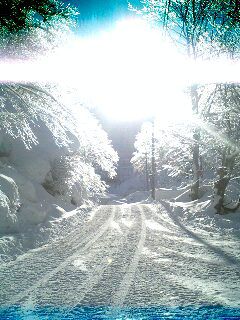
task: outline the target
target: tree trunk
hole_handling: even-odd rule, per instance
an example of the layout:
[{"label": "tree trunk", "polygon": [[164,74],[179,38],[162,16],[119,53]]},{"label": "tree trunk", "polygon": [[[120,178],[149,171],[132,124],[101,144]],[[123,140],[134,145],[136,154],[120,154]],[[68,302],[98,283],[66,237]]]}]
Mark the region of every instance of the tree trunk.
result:
[{"label": "tree trunk", "polygon": [[[228,208],[224,206],[224,201],[226,190],[227,187],[231,179],[232,173],[234,167],[235,159],[235,152],[231,152],[231,148],[226,148],[224,152],[223,151],[222,161],[222,165],[223,166],[218,169],[219,180],[215,182],[214,187],[218,202],[216,203],[214,207],[219,214],[220,214],[226,211],[231,211],[231,208]],[[237,208],[233,208],[233,212],[237,210],[239,205],[239,202],[236,207]]]},{"label": "tree trunk", "polygon": [[148,159],[148,155],[146,152],[145,157],[145,166],[146,180],[146,188],[148,192],[149,189],[149,172]]},{"label": "tree trunk", "polygon": [[[193,179],[191,189],[191,199],[194,200],[198,199],[199,197],[200,178],[201,174],[200,151],[199,152],[200,133],[200,129],[196,128],[193,133],[193,138],[194,142],[192,150],[193,164]],[[193,115],[197,115],[199,110],[199,95],[197,89],[197,85],[192,85],[191,87],[191,91],[192,109]]]},{"label": "tree trunk", "polygon": [[154,125],[154,121],[153,119],[152,126],[152,145],[151,152],[152,150],[151,161],[151,195],[153,200],[155,200],[155,181],[156,171],[155,154],[155,140],[154,129],[155,131]]},{"label": "tree trunk", "polygon": [[228,171],[226,167],[221,167],[218,169],[219,179],[219,180],[215,182],[214,186],[216,197],[217,195],[217,202],[214,207],[216,209],[216,213],[220,214],[223,213],[224,207],[224,199],[227,186],[230,180],[230,176],[226,173],[228,173]]}]

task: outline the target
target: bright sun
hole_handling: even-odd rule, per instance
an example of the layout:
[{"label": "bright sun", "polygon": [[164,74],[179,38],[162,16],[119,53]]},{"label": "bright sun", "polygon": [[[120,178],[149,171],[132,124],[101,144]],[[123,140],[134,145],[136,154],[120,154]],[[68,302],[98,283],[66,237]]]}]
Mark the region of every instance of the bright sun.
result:
[{"label": "bright sun", "polygon": [[[174,108],[174,116],[182,115],[182,109],[177,107],[183,102],[182,83],[180,77],[174,69],[176,64],[180,65],[180,58],[166,42],[161,41],[160,34],[156,31],[150,28],[144,21],[138,20],[125,20],[118,24],[111,34],[107,35],[102,46],[102,72],[98,75],[105,75],[102,80],[105,87],[100,87],[98,91],[98,100],[102,108],[109,117],[119,120],[133,120],[137,118],[144,118],[151,117],[159,113],[165,118],[172,116],[172,108]],[[172,93],[175,89],[174,97]],[[177,111],[181,109],[181,113]]]},{"label": "bright sun", "polygon": [[[107,117],[117,120],[127,120],[131,121],[135,119],[151,117],[158,114],[166,120],[170,118],[182,118],[190,115],[190,109],[186,97],[183,93],[183,89],[187,81],[183,77],[184,72],[181,68],[185,63],[184,58],[177,53],[170,44],[165,41],[161,40],[160,32],[151,28],[145,21],[134,19],[120,21],[111,32],[107,32],[96,38],[89,39],[84,42],[78,42],[78,47],[79,71],[82,75],[80,86],[83,90],[90,102],[98,106]],[[73,81],[79,81],[79,73]]]}]

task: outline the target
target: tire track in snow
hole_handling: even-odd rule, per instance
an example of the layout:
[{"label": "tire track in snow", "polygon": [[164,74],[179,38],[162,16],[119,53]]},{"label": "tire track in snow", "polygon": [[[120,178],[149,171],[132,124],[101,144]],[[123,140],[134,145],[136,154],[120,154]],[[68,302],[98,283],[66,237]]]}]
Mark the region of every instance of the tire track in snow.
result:
[{"label": "tire track in snow", "polygon": [[[66,236],[59,237],[61,238],[50,243],[44,245],[38,248],[31,249],[23,254],[17,257],[16,260],[4,263],[0,265],[0,270],[1,272],[8,271],[11,267],[11,269],[15,267],[15,266],[19,267],[19,263],[26,261],[27,259],[29,264],[29,259],[31,260],[32,259],[32,255],[37,254],[37,255],[41,254],[45,254],[49,251],[54,249],[58,246],[62,246],[61,249],[64,249],[65,246],[69,246],[69,242],[66,243],[66,240],[69,240],[70,237],[71,243],[72,243],[78,239],[80,234],[76,234],[77,228],[67,234],[67,238]],[[96,209],[94,214],[93,217],[95,217],[100,210],[101,212],[101,207],[100,207]],[[86,223],[87,224],[92,220],[87,220]],[[82,225],[79,225],[78,228],[82,227]],[[85,231],[82,233],[85,233],[86,229],[82,230]],[[64,224],[63,227],[64,229]]]},{"label": "tire track in snow", "polygon": [[[136,206],[137,205],[127,205],[125,204],[121,206],[122,215],[122,219],[118,220],[118,225],[121,226],[122,234],[118,239],[115,239],[115,244],[112,245],[118,245],[119,247],[116,253],[112,255],[111,262],[102,275],[99,282],[88,293],[82,301],[81,304],[86,306],[93,305],[97,306],[110,305],[112,304],[112,299],[120,284],[128,268],[130,262],[136,250],[137,246],[139,242],[139,238],[141,231],[141,218],[140,213]],[[108,251],[103,251],[102,254],[106,254]]]},{"label": "tire track in snow", "polygon": [[49,272],[43,277],[33,285],[24,291],[16,295],[6,304],[4,305],[13,305],[17,303],[18,302],[22,302],[23,299],[28,296],[31,298],[35,290],[39,287],[48,282],[49,279],[55,275],[60,271],[66,267],[69,263],[79,255],[79,253],[83,253],[87,250],[106,232],[110,226],[111,223],[114,218],[115,212],[115,210],[113,210],[108,220],[102,225],[94,236],[90,234],[87,238],[87,243],[84,244],[85,241],[81,241],[77,246],[76,251],[72,254],[59,265],[56,268]]},{"label": "tire track in snow", "polygon": [[[90,220],[80,228],[78,233],[76,229],[74,235],[71,232],[70,235],[65,236],[63,240],[54,242],[44,250],[32,250],[24,255],[24,259],[17,259],[13,266],[12,262],[8,267],[0,268],[0,281],[1,285],[0,296],[0,303],[2,304],[9,300],[11,301],[12,297],[27,289],[36,282],[36,280],[54,269],[78,249],[80,240],[83,246],[88,236],[88,235],[94,233],[93,231],[101,227],[106,221],[109,216],[109,211],[99,208],[94,215],[94,220]],[[96,215],[99,211],[101,214]]]},{"label": "tire track in snow", "polygon": [[112,305],[120,307],[124,305],[123,304],[128,293],[135,275],[136,269],[137,269],[141,254],[145,243],[146,235],[146,229],[145,216],[143,210],[139,206],[137,207],[140,212],[142,222],[141,227],[141,232],[140,239],[138,243],[137,248],[126,272],[120,285],[118,290],[113,297],[112,301]]},{"label": "tire track in snow", "polygon": [[[131,305],[136,306],[141,306],[164,305],[170,303],[171,305],[192,304],[228,304],[232,300],[227,300],[225,296],[227,290],[222,288],[232,286],[232,292],[240,292],[236,287],[238,278],[234,273],[233,267],[229,268],[229,264],[221,262],[216,263],[216,260],[212,261],[214,255],[209,248],[200,244],[195,240],[188,241],[189,237],[182,232],[177,234],[169,241],[167,236],[160,232],[152,235],[150,232],[146,240],[146,247],[151,249],[139,266],[135,278],[136,280],[130,290],[128,297]],[[229,278],[233,284],[229,285]],[[151,211],[148,207],[146,211]],[[151,252],[156,254],[151,256]],[[215,284],[219,282],[219,286]],[[221,285],[222,281],[225,284]]]},{"label": "tire track in snow", "polygon": [[[144,209],[153,217],[154,216],[162,225],[163,226],[167,229],[168,229],[170,233],[172,232],[176,233],[177,231],[178,233],[182,230],[179,227],[171,222],[168,221],[162,217],[161,216],[160,214],[150,207],[148,206],[150,205],[143,205]],[[165,210],[164,207],[163,210]],[[154,220],[156,221],[155,218]]]},{"label": "tire track in snow", "polygon": [[[215,241],[208,237],[205,237],[200,233],[193,230],[180,220],[176,214],[173,218],[170,214],[169,216],[172,221],[171,224],[175,224],[178,229],[175,236],[168,237],[168,238],[178,242],[182,242],[183,245],[188,245],[190,251],[194,252],[195,251],[194,247],[204,250],[209,254],[227,261],[231,265],[239,265],[239,259],[233,254],[226,251],[225,249],[223,250],[221,246],[222,240],[220,243],[220,247]],[[151,210],[154,215],[157,216],[156,212]]]},{"label": "tire track in snow", "polygon": [[[172,227],[171,231],[167,232],[161,231],[161,229],[153,234],[153,232],[150,232],[147,240],[150,247],[154,248],[156,253],[164,259],[173,259],[174,256],[178,260],[183,259],[186,261],[195,261],[200,258],[196,258],[196,254],[204,256],[204,254],[207,254],[206,249],[202,244],[196,241],[188,236],[176,225],[175,231]],[[154,220],[165,227],[170,229],[168,225],[174,226],[173,222],[169,223],[166,219],[164,219],[153,209],[146,205],[143,205],[146,210],[150,215],[150,217],[155,216],[157,220]],[[156,238],[156,237],[161,236],[161,243],[163,239],[164,241],[160,247],[157,241],[156,243]]]},{"label": "tire track in snow", "polygon": [[[54,289],[58,288],[57,296],[53,291],[53,295],[49,294],[49,298],[46,299],[46,290],[44,287],[39,289],[45,290],[40,294],[41,302],[49,299],[48,303],[53,303],[55,306],[56,300],[58,305],[60,300],[60,304],[69,305],[77,304],[84,299],[85,295],[98,283],[101,278],[101,276],[111,262],[112,255],[119,250],[117,239],[122,239],[121,231],[115,227],[119,221],[117,220],[121,218],[122,213],[119,206],[115,206],[115,215],[114,220],[111,221],[110,228],[109,232],[100,239],[96,244],[96,248],[92,247],[90,253],[90,259],[87,259],[85,262],[93,266],[87,274],[79,274],[77,269],[68,268],[64,269],[62,274],[59,274],[59,276],[52,279],[51,284],[50,290],[54,291]],[[65,296],[63,301],[62,299],[58,294],[60,290],[66,291],[69,286],[69,289]],[[72,288],[75,288],[73,293]],[[108,257],[111,261],[109,263]]]},{"label": "tire track in snow", "polygon": [[[106,264],[106,257],[105,257],[100,260],[99,264],[97,264],[90,274],[82,284],[75,289],[75,293],[70,297],[71,304],[71,308],[66,311],[63,315],[64,316],[68,315],[73,310],[75,306],[80,304],[84,299],[88,293],[90,293],[93,289],[99,282],[102,277],[103,274],[110,265],[111,264]],[[124,243],[123,241],[119,247],[119,244],[107,251],[109,257],[113,256],[114,254],[120,250],[124,250]],[[130,233],[130,229],[128,227],[124,235],[125,237]],[[130,210],[129,206],[128,209],[126,207],[125,210]],[[120,209],[120,206],[117,207]],[[80,294],[77,293],[80,292]],[[122,213],[122,208],[121,211]]]},{"label": "tire track in snow", "polygon": [[[191,250],[193,246],[200,248],[204,245],[196,241],[187,235],[186,234],[178,225],[174,225],[172,222],[168,222],[167,220],[163,218],[156,212],[154,210],[150,208],[146,205],[144,205],[144,209],[150,214],[150,218],[152,218],[154,222],[156,222],[160,224],[164,229],[163,230],[159,229],[160,230],[155,229],[158,233],[161,232],[161,237],[162,237],[166,240],[164,247],[169,248],[169,244],[172,242],[185,244],[189,246],[189,250]],[[176,254],[179,254],[178,250],[176,250]],[[153,216],[155,216],[155,220]]]}]

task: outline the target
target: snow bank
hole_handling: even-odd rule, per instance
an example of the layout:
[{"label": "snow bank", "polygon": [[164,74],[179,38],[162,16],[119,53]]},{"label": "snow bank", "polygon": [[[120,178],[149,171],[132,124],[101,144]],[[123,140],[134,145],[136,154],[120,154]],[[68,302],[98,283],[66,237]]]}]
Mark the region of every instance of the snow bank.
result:
[{"label": "snow bank", "polygon": [[11,166],[6,165],[1,167],[1,171],[8,175],[0,174],[0,234],[8,234],[14,232],[24,232],[30,227],[44,222],[47,220],[51,220],[61,216],[67,211],[64,210],[73,210],[75,206],[65,203],[59,199],[57,199],[52,196],[38,183],[28,179]]},{"label": "snow bank", "polygon": [[15,259],[20,255],[25,254],[28,250],[41,247],[65,237],[68,232],[78,232],[80,226],[81,226],[88,220],[90,216],[89,212],[92,208],[87,207],[67,212],[60,207],[56,205],[52,205],[50,209],[51,213],[51,219],[46,220],[42,224],[33,225],[29,228],[23,233],[19,233],[4,235],[0,238],[0,263],[8,262]]},{"label": "snow bank", "polygon": [[204,230],[207,232],[213,233],[217,230],[221,230],[222,233],[232,233],[236,234],[240,237],[240,211],[238,212],[222,215],[216,214],[216,211],[214,207],[214,203],[212,194],[210,186],[206,186],[203,188],[205,192],[201,198],[201,199],[193,201],[186,201],[184,193],[178,197],[173,199],[165,200],[162,202],[174,219],[176,218],[183,224],[187,225],[195,231],[199,230],[200,233]]},{"label": "snow bank", "polygon": [[[103,173],[112,178],[115,173],[115,166],[118,159],[117,153],[113,149],[106,133],[88,110],[80,106],[74,108],[75,104],[69,106],[65,122],[57,117],[57,121],[53,124],[38,117],[30,120],[29,128],[35,134],[30,148],[28,142],[28,136],[12,134],[1,131],[0,138],[0,235],[16,232],[24,232],[31,227],[64,215],[65,211],[73,210],[90,200],[93,202],[106,191],[106,185],[102,180],[100,174]],[[60,116],[59,104],[55,110]],[[60,130],[64,135],[64,142],[63,136],[59,135]],[[18,128],[23,128],[20,123]]]},{"label": "snow bank", "polygon": [[55,143],[54,138],[47,128],[44,126],[37,128],[38,144],[33,146],[30,150],[26,149],[20,139],[6,138],[6,143],[11,146],[11,152],[8,158],[8,162],[13,167],[25,177],[40,184],[44,182],[46,175],[51,169],[51,162],[57,157],[64,154],[69,150],[64,146],[60,147]]},{"label": "snow bank", "polygon": [[5,175],[9,177],[14,181],[17,186],[19,194],[20,199],[25,199],[28,201],[33,202],[37,202],[37,196],[35,188],[31,180],[25,177],[15,168],[9,165],[2,165],[0,168],[1,172]]}]

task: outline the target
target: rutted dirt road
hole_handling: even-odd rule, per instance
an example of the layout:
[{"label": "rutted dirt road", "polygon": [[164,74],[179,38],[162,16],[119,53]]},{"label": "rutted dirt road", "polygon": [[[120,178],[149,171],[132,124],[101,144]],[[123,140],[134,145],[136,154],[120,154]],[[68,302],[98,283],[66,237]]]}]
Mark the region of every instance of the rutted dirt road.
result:
[{"label": "rutted dirt road", "polygon": [[91,306],[143,306],[166,305],[208,305],[218,304],[232,306],[240,306],[240,259],[239,254],[232,254],[231,248],[240,247],[237,239],[223,239],[221,235],[196,235],[177,222],[169,218],[164,207],[159,212],[151,205],[143,204],[101,205],[90,220],[76,232],[70,232],[60,240],[36,250],[32,250],[12,262],[0,266],[0,306],[20,305],[28,307],[41,306],[61,306],[72,307],[76,305]]}]

